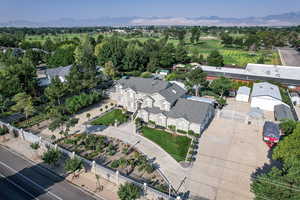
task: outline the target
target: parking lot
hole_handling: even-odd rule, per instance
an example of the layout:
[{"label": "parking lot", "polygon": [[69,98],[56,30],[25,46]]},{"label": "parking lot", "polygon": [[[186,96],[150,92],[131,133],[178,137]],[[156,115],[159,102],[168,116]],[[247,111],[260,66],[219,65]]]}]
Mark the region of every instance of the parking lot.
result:
[{"label": "parking lot", "polygon": [[296,66],[300,67],[300,52],[295,50],[296,49],[288,48],[280,48],[279,51],[280,55],[281,53],[282,63],[283,65],[292,66]]},{"label": "parking lot", "polygon": [[[233,120],[216,117],[200,139],[199,150],[196,161],[189,175],[187,183],[192,192],[192,195],[209,199],[226,200],[234,200],[253,199],[253,196],[250,191],[250,175],[258,168],[269,162],[267,157],[268,151],[268,147],[262,142],[262,124],[254,123],[249,125],[244,122],[238,122]],[[229,105],[224,108],[247,114],[250,110],[250,104],[235,102],[235,100],[228,100]],[[270,113],[266,113],[265,117],[269,120],[273,117]]]}]

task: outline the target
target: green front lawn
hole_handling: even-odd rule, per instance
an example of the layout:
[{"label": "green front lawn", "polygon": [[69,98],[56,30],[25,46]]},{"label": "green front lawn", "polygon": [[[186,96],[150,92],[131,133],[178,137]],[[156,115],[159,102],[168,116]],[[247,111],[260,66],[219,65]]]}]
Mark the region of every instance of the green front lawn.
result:
[{"label": "green front lawn", "polygon": [[122,113],[122,110],[118,109],[112,111],[107,113],[91,122],[92,125],[103,125],[107,126],[112,125],[115,123],[116,120],[118,123],[123,123],[127,121],[128,120],[128,116],[127,115]]},{"label": "green front lawn", "polygon": [[177,162],[184,161],[188,152],[189,147],[191,142],[191,139],[185,136],[181,136],[173,135],[167,132],[160,130],[150,128],[146,127],[142,127],[142,132],[143,136],[149,139],[157,144],[161,147],[173,157]]}]

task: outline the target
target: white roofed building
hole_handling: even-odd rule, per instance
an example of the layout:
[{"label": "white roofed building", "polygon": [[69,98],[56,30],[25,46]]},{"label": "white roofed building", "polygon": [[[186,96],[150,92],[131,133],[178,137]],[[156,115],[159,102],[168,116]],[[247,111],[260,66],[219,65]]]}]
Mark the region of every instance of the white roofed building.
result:
[{"label": "white roofed building", "polygon": [[248,102],[249,100],[251,89],[249,87],[243,86],[238,89],[236,97],[236,101],[244,102]]},{"label": "white roofed building", "polygon": [[276,105],[283,104],[281,94],[278,86],[271,84],[267,82],[264,82],[260,83],[255,83],[253,86],[253,88],[251,96],[251,107],[255,108],[259,108],[263,110],[270,111],[274,111],[274,108]]}]

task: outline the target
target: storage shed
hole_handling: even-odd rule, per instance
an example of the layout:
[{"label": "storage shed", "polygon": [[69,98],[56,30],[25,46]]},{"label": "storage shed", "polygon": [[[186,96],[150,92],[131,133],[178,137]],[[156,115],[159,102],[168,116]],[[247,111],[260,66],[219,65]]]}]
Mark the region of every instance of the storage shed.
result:
[{"label": "storage shed", "polygon": [[275,120],[280,121],[285,119],[289,119],[294,120],[294,119],[293,115],[289,106],[284,104],[279,104],[281,105],[276,105],[274,108],[274,116]]},{"label": "storage shed", "polygon": [[239,88],[237,92],[236,99],[236,101],[247,102],[249,101],[249,98],[251,89],[249,87],[243,86]]},{"label": "storage shed", "polygon": [[255,107],[259,108],[263,110],[270,111],[274,111],[274,106],[276,105],[283,104],[282,99],[280,92],[279,87],[270,83],[266,82],[261,82],[263,83],[255,83],[253,86],[253,88],[251,96],[251,107]]}]

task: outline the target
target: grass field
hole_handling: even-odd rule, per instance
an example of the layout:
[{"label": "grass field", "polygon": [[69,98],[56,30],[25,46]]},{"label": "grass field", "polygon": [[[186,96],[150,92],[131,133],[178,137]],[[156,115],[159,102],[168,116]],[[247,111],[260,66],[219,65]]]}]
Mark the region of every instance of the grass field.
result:
[{"label": "grass field", "polygon": [[91,122],[92,125],[103,125],[107,126],[111,125],[115,123],[115,121],[123,123],[127,121],[128,118],[127,115],[123,114],[122,110],[117,109],[107,113]]},{"label": "grass field", "polygon": [[143,136],[149,139],[157,144],[161,147],[174,158],[177,162],[183,161],[185,160],[191,141],[191,139],[185,136],[177,136],[161,130],[154,129],[146,127],[143,127],[142,130]]},{"label": "grass field", "polygon": [[[248,51],[241,49],[226,48],[222,45],[220,40],[216,39],[206,39],[204,38],[200,40],[198,44],[191,44],[188,38],[186,38],[185,43],[186,48],[190,52],[196,51],[203,55],[205,58],[209,55],[211,51],[215,50],[219,50],[224,57],[224,61],[225,65],[234,65],[242,67],[249,63],[257,63],[258,59],[263,55],[265,59],[265,64],[281,64],[280,59],[278,53],[274,51],[268,50],[253,52]],[[27,36],[27,39],[31,41],[39,41],[43,42],[48,36],[52,39],[70,39],[76,37],[81,38],[85,33],[77,34],[62,34],[45,36],[35,35]],[[158,40],[161,38],[148,37],[143,37],[129,38],[124,35],[120,35],[120,37],[127,41],[134,40],[138,40],[142,42],[147,41],[145,40],[152,39]],[[176,45],[180,42],[176,39],[170,38],[168,42]],[[112,33],[107,33],[103,36],[108,37],[112,36]],[[98,34],[93,32],[91,35],[96,38]]]}]

